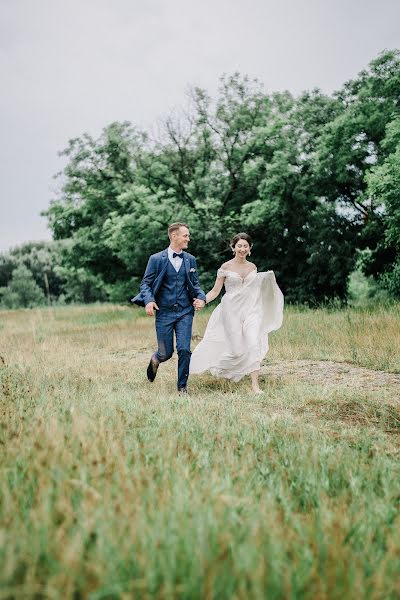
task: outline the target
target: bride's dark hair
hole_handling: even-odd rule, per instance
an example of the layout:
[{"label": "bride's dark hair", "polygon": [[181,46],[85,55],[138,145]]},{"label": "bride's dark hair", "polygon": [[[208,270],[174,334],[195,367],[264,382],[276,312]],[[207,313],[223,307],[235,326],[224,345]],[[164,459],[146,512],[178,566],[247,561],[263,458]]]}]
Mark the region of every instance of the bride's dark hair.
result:
[{"label": "bride's dark hair", "polygon": [[246,233],[242,232],[237,234],[231,239],[230,244],[231,249],[233,250],[233,249],[240,239],[247,241],[250,247],[251,248],[253,244],[251,237]]}]

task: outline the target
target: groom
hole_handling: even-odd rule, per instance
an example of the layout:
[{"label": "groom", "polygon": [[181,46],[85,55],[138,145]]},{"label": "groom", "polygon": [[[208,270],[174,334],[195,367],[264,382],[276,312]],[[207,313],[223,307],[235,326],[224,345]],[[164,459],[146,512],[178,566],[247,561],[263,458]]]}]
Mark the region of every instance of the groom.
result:
[{"label": "groom", "polygon": [[179,393],[187,393],[187,384],[191,354],[190,347],[194,309],[199,310],[205,306],[205,295],[200,286],[195,257],[184,251],[188,246],[190,239],[188,226],[184,223],[173,223],[168,228],[168,234],[170,241],[169,247],[165,250],[150,256],[145,273],[140,286],[140,293],[130,301],[144,307],[148,316],[154,316],[156,310],[155,324],[158,346],[158,350],[152,355],[147,370],[147,377],[150,382],[154,381],[160,363],[170,359],[174,351],[173,334],[175,332],[178,357],[178,380],[177,385]]}]

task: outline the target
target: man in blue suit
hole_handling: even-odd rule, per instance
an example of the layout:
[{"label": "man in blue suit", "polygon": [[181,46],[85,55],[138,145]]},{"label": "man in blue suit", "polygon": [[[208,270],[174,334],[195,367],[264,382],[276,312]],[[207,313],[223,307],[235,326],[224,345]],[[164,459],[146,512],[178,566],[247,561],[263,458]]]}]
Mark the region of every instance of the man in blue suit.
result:
[{"label": "man in blue suit", "polygon": [[173,223],[168,228],[168,233],[170,240],[170,246],[165,250],[150,256],[145,273],[140,286],[140,293],[130,301],[144,307],[148,316],[156,316],[155,322],[158,346],[158,350],[152,355],[147,370],[147,377],[150,382],[154,381],[160,363],[170,359],[174,350],[173,337],[174,331],[176,338],[176,347],[178,355],[178,392],[187,393],[187,384],[191,354],[190,347],[194,310],[199,310],[204,307],[206,298],[198,279],[196,260],[191,254],[185,252],[190,240],[189,227],[184,223]]}]

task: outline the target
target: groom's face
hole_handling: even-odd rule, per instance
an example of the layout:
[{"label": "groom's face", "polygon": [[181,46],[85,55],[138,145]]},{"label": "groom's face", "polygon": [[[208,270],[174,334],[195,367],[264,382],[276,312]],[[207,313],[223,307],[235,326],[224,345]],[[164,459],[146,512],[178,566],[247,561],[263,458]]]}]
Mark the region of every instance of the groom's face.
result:
[{"label": "groom's face", "polygon": [[174,245],[182,250],[187,248],[190,241],[190,234],[188,228],[182,226],[177,230],[172,233],[172,240],[174,243]]}]

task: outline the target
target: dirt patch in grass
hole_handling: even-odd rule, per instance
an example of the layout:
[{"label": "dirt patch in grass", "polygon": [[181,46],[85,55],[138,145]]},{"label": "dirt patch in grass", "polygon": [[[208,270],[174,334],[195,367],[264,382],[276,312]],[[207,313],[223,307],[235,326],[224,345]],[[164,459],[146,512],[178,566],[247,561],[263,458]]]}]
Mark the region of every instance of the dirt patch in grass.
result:
[{"label": "dirt patch in grass", "polygon": [[[289,385],[298,384],[300,389],[301,384],[311,386],[310,392],[290,409],[294,414],[314,417],[320,422],[345,426],[353,426],[381,431],[390,434],[400,434],[400,375],[357,366],[344,362],[309,360],[288,360],[265,365],[261,370],[264,381],[274,385]],[[313,393],[312,386],[316,386]]]},{"label": "dirt patch in grass", "polygon": [[366,391],[377,391],[383,388],[391,388],[391,392],[397,390],[398,397],[400,401],[400,375],[353,365],[354,364],[342,362],[307,360],[285,360],[263,366],[261,370],[262,375],[270,381],[291,381],[295,380],[307,383],[328,386],[336,386],[347,387],[353,390]]}]

